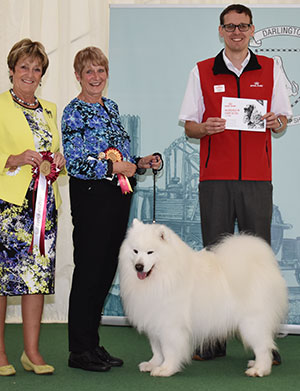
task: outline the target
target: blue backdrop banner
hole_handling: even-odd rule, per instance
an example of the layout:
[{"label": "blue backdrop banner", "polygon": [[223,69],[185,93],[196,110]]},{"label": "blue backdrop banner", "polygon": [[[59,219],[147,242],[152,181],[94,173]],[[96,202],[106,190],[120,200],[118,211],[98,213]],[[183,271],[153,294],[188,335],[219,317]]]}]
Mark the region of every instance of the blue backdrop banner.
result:
[{"label": "blue backdrop banner", "polygon": [[[156,187],[156,221],[167,225],[180,235],[189,245],[196,249],[202,249],[199,207],[198,203],[199,143],[185,137],[183,128],[178,122],[179,111],[184,94],[189,73],[198,61],[215,56],[224,46],[218,35],[219,15],[223,9],[219,7],[168,7],[164,6],[148,7],[111,7],[110,11],[110,68],[109,97],[118,103],[123,122],[132,139],[133,153],[144,155],[157,151],[162,152],[165,163],[164,170],[158,175]],[[300,7],[264,7],[252,7],[256,34],[250,45],[253,52],[271,57],[280,64],[284,71],[294,116],[284,134],[273,138],[273,172],[274,198],[272,228],[272,246],[289,289],[289,314],[287,322],[294,330],[300,330],[300,263],[300,182],[299,178],[300,158],[299,150],[300,142],[300,75],[299,71],[300,55]],[[153,217],[153,177],[149,174],[139,181],[134,199],[130,218],[137,217],[145,222],[151,222]],[[124,316],[119,294],[118,277],[115,282],[105,307],[104,316]]]}]

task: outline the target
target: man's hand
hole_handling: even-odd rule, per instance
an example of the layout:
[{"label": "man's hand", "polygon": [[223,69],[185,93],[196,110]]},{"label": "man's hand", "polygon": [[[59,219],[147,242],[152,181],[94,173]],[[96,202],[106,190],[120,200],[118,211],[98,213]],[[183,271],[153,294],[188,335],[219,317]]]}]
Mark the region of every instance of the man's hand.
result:
[{"label": "man's hand", "polygon": [[210,135],[216,134],[224,131],[225,129],[226,120],[221,118],[215,117],[209,117],[206,122],[199,123],[192,121],[186,121],[185,126],[185,131],[187,136],[193,138],[200,139],[205,136]]}]

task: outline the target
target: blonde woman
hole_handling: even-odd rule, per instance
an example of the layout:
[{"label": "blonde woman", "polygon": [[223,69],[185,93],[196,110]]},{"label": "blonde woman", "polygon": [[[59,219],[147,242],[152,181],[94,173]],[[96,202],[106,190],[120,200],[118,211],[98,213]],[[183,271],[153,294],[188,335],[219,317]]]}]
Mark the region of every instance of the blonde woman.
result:
[{"label": "blonde woman", "polygon": [[[59,135],[56,123],[56,105],[36,97],[35,93],[48,66],[49,61],[43,45],[38,42],[33,42],[29,39],[24,39],[15,44],[10,51],[7,60],[12,88],[0,95],[0,267],[0,376],[15,375],[15,368],[9,363],[4,344],[4,334],[7,300],[7,296],[21,296],[24,342],[24,351],[20,359],[24,369],[38,374],[53,373],[53,366],[47,365],[39,350],[39,335],[45,295],[54,293],[55,249],[57,226],[57,209],[61,202],[55,179],[64,167],[65,159],[59,151]],[[41,221],[35,211],[42,211],[43,217]]]}]

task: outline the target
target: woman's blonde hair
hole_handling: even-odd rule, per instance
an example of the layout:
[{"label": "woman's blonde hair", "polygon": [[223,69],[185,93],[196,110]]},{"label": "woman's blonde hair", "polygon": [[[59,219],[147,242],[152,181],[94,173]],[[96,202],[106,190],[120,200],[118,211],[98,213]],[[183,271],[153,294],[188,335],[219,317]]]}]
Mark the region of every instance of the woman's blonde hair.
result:
[{"label": "woman's blonde hair", "polygon": [[92,46],[90,46],[79,51],[76,55],[74,61],[74,69],[77,74],[81,77],[84,67],[89,63],[93,64],[94,65],[99,65],[104,67],[108,75],[109,70],[108,61],[107,57],[104,54],[99,48]]},{"label": "woman's blonde hair", "polygon": [[[26,38],[14,44],[9,53],[7,59],[8,68],[12,71],[15,72],[15,67],[20,58],[25,57],[29,57],[34,59],[38,57],[41,61],[42,71],[42,76],[44,75],[47,69],[49,64],[49,60],[44,47],[41,43],[36,41],[34,42],[29,39],[30,38]],[[10,80],[12,83],[12,76],[10,76]]]}]

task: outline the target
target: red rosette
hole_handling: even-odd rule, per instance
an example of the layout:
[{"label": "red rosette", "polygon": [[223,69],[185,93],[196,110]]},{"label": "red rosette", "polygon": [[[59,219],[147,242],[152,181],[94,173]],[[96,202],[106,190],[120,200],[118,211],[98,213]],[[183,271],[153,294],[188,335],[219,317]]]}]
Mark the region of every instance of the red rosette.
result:
[{"label": "red rosette", "polygon": [[43,160],[39,167],[33,167],[32,171],[33,175],[33,179],[36,180],[39,176],[40,174],[44,175],[47,181],[48,182],[52,183],[56,180],[59,175],[59,171],[53,161],[53,155],[54,154],[49,151],[40,152],[40,156],[41,154]]}]

